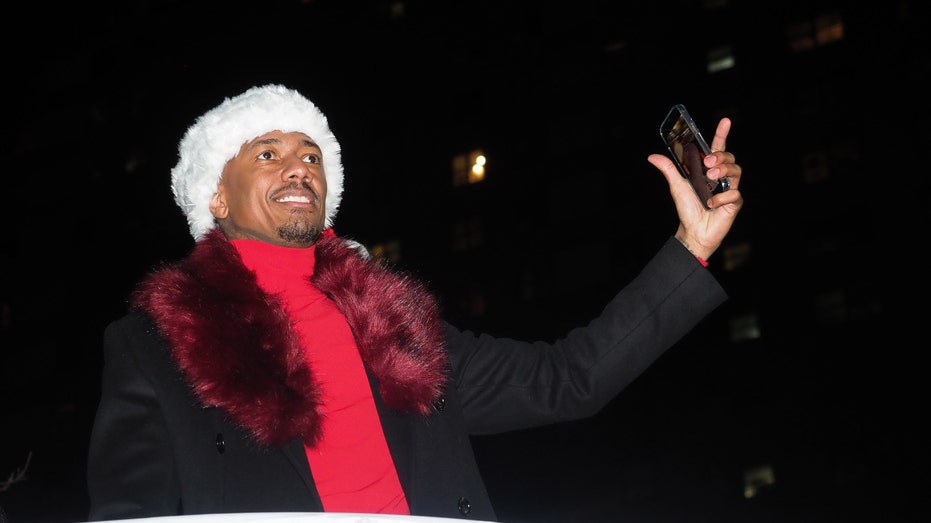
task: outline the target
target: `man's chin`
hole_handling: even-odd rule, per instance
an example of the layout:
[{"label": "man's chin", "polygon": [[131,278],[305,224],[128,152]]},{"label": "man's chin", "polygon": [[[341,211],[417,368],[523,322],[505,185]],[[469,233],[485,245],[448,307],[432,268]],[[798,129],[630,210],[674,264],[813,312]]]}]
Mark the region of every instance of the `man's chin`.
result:
[{"label": "man's chin", "polygon": [[312,245],[318,240],[322,233],[323,227],[321,226],[298,222],[291,222],[286,225],[279,227],[277,231],[280,239],[290,244],[308,245]]}]

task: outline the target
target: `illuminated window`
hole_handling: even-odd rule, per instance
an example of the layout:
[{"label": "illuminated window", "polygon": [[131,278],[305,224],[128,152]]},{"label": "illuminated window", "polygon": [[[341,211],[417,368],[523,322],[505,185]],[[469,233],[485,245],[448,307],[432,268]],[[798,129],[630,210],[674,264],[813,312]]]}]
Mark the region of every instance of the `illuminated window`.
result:
[{"label": "illuminated window", "polygon": [[404,18],[405,14],[405,5],[403,1],[394,1],[389,7],[389,17],[393,20],[400,20]]},{"label": "illuminated window", "polygon": [[811,21],[805,21],[789,26],[786,31],[787,38],[790,49],[795,52],[803,52],[811,49],[816,45],[812,36]]},{"label": "illuminated window", "polygon": [[744,497],[748,499],[756,497],[762,490],[773,486],[776,480],[774,470],[771,465],[762,465],[757,467],[751,468],[744,471],[743,477]]},{"label": "illuminated window", "polygon": [[817,46],[824,45],[843,40],[844,36],[844,23],[842,17],[837,13],[822,14],[813,20],[806,20],[792,25],[787,28],[786,33],[789,47],[792,51],[801,52],[810,50]]},{"label": "illuminated window", "polygon": [[762,336],[757,315],[753,312],[735,316],[730,321],[730,337],[732,342],[739,342],[749,340],[758,339]]},{"label": "illuminated window", "polygon": [[723,250],[724,260],[724,269],[727,271],[732,271],[745,265],[749,261],[751,248],[749,242],[744,242],[734,245],[725,246]]},{"label": "illuminated window", "polygon": [[452,175],[453,173],[452,181],[454,187],[460,187],[466,185],[468,182],[468,159],[466,155],[458,155],[452,158]]},{"label": "illuminated window", "polygon": [[843,40],[844,34],[844,24],[839,14],[828,14],[817,17],[815,21],[815,40],[818,45],[824,45],[833,42]]},{"label": "illuminated window", "polygon": [[735,59],[732,50],[729,46],[723,46],[710,51],[707,56],[707,70],[709,73],[713,73],[733,68],[735,65]]},{"label": "illuminated window", "polygon": [[453,187],[459,187],[480,182],[484,180],[485,176],[486,157],[481,150],[475,150],[469,153],[455,156],[452,160]]},{"label": "illuminated window", "polygon": [[369,252],[373,258],[389,262],[395,264],[400,261],[401,255],[400,243],[396,240],[387,242],[380,243],[373,246],[369,249]]},{"label": "illuminated window", "polygon": [[476,183],[485,179],[485,171],[486,157],[478,152],[472,154],[470,165],[469,176],[469,183]]}]

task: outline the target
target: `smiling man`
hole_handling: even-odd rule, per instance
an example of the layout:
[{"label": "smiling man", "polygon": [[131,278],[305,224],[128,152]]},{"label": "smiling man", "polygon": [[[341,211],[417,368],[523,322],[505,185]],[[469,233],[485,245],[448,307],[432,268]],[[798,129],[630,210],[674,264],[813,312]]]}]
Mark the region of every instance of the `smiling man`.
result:
[{"label": "smiling man", "polygon": [[321,149],[311,138],[300,132],[283,133],[275,130],[244,144],[236,155],[226,165],[216,193],[210,202],[210,211],[228,239],[253,239],[284,246],[307,247],[313,245],[322,233],[326,219],[323,199],[327,190]]},{"label": "smiling man", "polygon": [[645,267],[588,324],[553,342],[512,340],[464,331],[443,321],[436,300],[424,283],[371,259],[357,243],[337,235],[332,226],[342,197],[343,177],[340,148],[320,110],[299,93],[278,84],[252,88],[202,115],[184,135],[172,177],[172,190],[196,243],[189,255],[146,274],[134,291],[129,312],[106,327],[101,397],[91,436],[88,466],[91,520],[235,512],[337,512],[403,514],[493,521],[497,518],[470,446],[470,435],[516,430],[593,415],[727,297],[704,262],[721,244],[744,201],[738,190],[742,170],[724,148],[731,121],[721,120],[706,161],[710,178],[730,177],[732,190],[712,196],[713,210],[706,210],[669,159],[657,154],[648,158],[666,178],[679,215],[679,226]]}]

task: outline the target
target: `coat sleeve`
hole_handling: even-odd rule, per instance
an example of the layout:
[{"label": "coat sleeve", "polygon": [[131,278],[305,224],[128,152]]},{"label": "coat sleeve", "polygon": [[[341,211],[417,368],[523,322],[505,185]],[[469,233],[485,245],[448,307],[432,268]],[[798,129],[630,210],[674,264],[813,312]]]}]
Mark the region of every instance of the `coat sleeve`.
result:
[{"label": "coat sleeve", "polygon": [[152,371],[138,356],[143,353],[137,345],[147,338],[139,335],[155,328],[141,316],[132,315],[109,325],[104,332],[104,360],[101,395],[90,439],[87,476],[90,501],[89,521],[178,514],[180,491],[166,423],[157,392],[148,373]]},{"label": "coat sleeve", "polygon": [[596,413],[708,314],[727,299],[726,293],[710,273],[675,238],[670,238],[642,271],[609,302],[598,317],[585,326],[576,328],[554,343],[521,341],[475,334],[448,326],[447,333],[454,377],[470,434],[487,434],[526,428],[587,417]]}]

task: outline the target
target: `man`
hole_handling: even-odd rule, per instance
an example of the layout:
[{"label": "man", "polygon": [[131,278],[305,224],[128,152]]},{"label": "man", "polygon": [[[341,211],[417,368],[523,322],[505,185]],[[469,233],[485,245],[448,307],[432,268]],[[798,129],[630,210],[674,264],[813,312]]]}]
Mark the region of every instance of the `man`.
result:
[{"label": "man", "polygon": [[368,258],[362,246],[336,236],[332,226],[344,189],[340,149],[323,114],[300,94],[277,84],[253,88],[202,115],[180,141],[178,165],[172,170],[172,189],[197,243],[188,257],[148,274],[134,292],[130,313],[105,329],[102,394],[91,438],[88,474],[92,520],[204,513],[317,511],[398,514],[496,520],[470,446],[469,437],[591,416],[727,297],[704,264],[721,243],[741,207],[740,168],[724,148],[731,121],[720,121],[706,162],[712,179],[728,176],[732,190],[713,196],[707,212],[667,157],[655,154],[648,158],[667,178],[680,220],[679,228],[637,277],[626,286],[590,324],[553,343],[514,341],[459,330],[441,320],[434,299],[422,283]]}]

